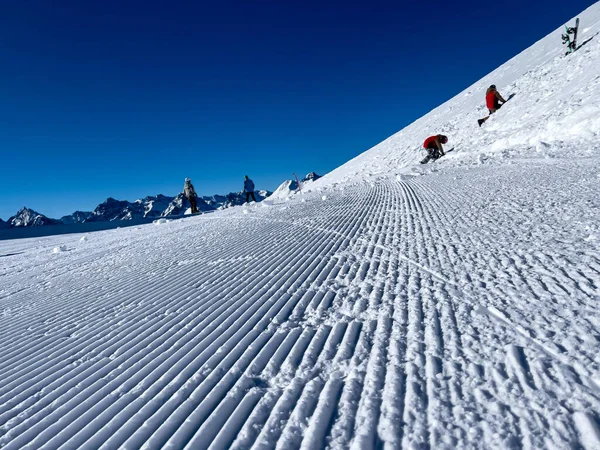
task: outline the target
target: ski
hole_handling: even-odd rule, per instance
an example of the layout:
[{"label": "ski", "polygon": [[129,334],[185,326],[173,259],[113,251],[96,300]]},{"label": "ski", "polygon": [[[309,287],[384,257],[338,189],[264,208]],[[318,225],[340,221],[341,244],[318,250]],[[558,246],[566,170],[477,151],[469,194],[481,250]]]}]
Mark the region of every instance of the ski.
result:
[{"label": "ski", "polygon": [[295,172],[294,175],[295,178],[297,183],[297,187],[296,192],[300,192],[301,190],[301,186],[300,181],[299,181],[297,176]]}]

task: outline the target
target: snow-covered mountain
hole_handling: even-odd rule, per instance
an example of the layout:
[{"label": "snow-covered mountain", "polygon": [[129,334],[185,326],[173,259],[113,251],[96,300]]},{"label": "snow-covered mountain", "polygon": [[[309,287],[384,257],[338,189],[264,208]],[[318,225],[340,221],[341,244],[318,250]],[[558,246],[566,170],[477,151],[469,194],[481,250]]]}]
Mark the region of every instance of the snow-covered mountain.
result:
[{"label": "snow-covered mountain", "polygon": [[[316,181],[281,205],[267,202],[172,221],[89,234],[3,242],[0,263],[0,447],[7,450],[27,448],[320,449],[600,449],[600,309],[600,25],[600,2],[581,14],[580,49],[566,58],[558,29],[457,96],[377,146]],[[446,157],[421,166],[423,139],[438,132],[450,136]],[[480,128],[485,88],[494,82],[505,97],[516,95]]]},{"label": "snow-covered mountain", "polygon": [[[203,202],[215,209],[224,209],[244,204],[246,201],[246,195],[244,191],[237,192],[234,192],[224,195],[204,196],[200,198]],[[265,190],[258,190],[254,192],[257,202],[260,202],[269,196],[272,192]]]},{"label": "snow-covered mountain", "polygon": [[[179,216],[185,214],[186,212],[191,206],[186,196],[181,192],[177,197],[175,197],[163,211],[161,215],[163,217]],[[200,199],[200,197],[197,201],[197,206],[199,211],[202,212],[211,211],[216,209]]]},{"label": "snow-covered mountain", "polygon": [[139,205],[143,207],[143,218],[152,217],[161,217],[163,212],[170,204],[173,201],[174,197],[165,196],[160,194],[156,196],[149,196],[143,199],[136,200],[135,204]]},{"label": "snow-covered mountain", "polygon": [[92,216],[86,220],[90,222],[99,221],[128,220],[132,219],[135,217],[143,217],[144,210],[143,206],[132,203],[128,201],[121,200],[117,200],[111,197],[109,198],[97,206],[92,213]]},{"label": "snow-covered mountain", "polygon": [[[246,197],[244,191],[234,192],[225,195],[218,195],[198,197],[197,204],[199,211],[210,211],[219,210],[241,205],[246,202]],[[183,194],[179,194],[162,213],[162,217],[167,217],[181,215],[185,213],[191,206],[188,200]],[[262,201],[271,194],[269,191],[263,190],[255,191],[255,195],[257,202]]]},{"label": "snow-covered mountain", "polygon": [[300,179],[301,183],[305,183],[315,181],[320,178],[322,177],[314,172],[309,172],[301,181]]},{"label": "snow-covered mountain", "polygon": [[297,192],[298,188],[298,183],[294,180],[285,180],[267,199],[271,201],[276,200],[285,200],[291,197],[295,193]]},{"label": "snow-covered mountain", "polygon": [[[64,216],[59,220],[50,219],[27,208],[23,208],[14,216],[9,219],[8,226],[18,227],[63,224],[71,224],[89,222],[132,220],[147,218],[169,217],[183,215],[190,207],[189,200],[182,194],[172,197],[159,194],[155,196],[150,196],[131,202],[124,200],[117,200],[111,197],[100,204],[91,212],[77,211],[70,215]],[[224,195],[204,196],[198,198],[198,209],[205,212],[242,205],[246,200],[244,191]],[[270,195],[271,191],[263,190],[255,191],[256,200],[260,202]],[[0,227],[3,225],[0,218]]]},{"label": "snow-covered mountain", "polygon": [[16,215],[9,218],[8,221],[9,226],[14,227],[21,227],[36,226],[51,225],[61,223],[54,219],[49,218],[44,215],[37,212],[29,208],[23,207],[16,214]]},{"label": "snow-covered mountain", "polygon": [[75,211],[73,214],[62,217],[58,220],[64,224],[67,224],[82,223],[86,221],[91,217],[93,213],[91,212]]},{"label": "snow-covered mountain", "polygon": [[6,228],[10,227],[10,224],[6,222],[1,219],[0,220],[0,229]]},{"label": "snow-covered mountain", "polygon": [[[287,200],[297,192],[298,192],[298,184],[296,180],[286,180],[267,198],[271,201],[276,201]],[[301,187],[307,187],[315,181],[321,177],[314,172],[310,172],[310,173],[300,180]]]},{"label": "snow-covered mountain", "polygon": [[131,220],[149,217],[160,217],[165,209],[167,209],[174,198],[159,194],[155,196],[150,196],[131,202],[109,198],[105,201],[96,207],[92,214],[86,221],[92,222],[101,221]]}]

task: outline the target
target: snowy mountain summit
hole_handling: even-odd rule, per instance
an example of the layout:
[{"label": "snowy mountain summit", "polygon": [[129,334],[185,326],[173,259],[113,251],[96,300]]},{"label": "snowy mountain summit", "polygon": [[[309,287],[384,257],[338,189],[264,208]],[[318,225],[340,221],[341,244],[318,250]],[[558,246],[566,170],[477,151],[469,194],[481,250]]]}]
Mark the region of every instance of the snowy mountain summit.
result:
[{"label": "snowy mountain summit", "polygon": [[68,224],[83,223],[89,219],[93,216],[92,212],[76,211],[69,215],[61,217],[60,220],[63,224]]},{"label": "snowy mountain summit", "polygon": [[54,224],[60,223],[57,220],[51,219],[29,208],[23,207],[13,216],[8,219],[8,224],[12,227],[17,227],[38,226]]},{"label": "snowy mountain summit", "polygon": [[[281,188],[283,202],[265,201],[179,220],[94,233],[3,242],[0,265],[0,446],[4,449],[42,448],[305,449],[600,449],[600,439],[600,139],[600,2],[580,14],[579,48],[567,57],[561,41],[563,26],[447,102],[378,145],[291,195],[289,184]],[[439,133],[449,136],[445,157],[421,166],[424,139]],[[479,128],[477,120],[488,115],[483,96],[492,83],[509,101]]]},{"label": "snowy mountain summit", "polygon": [[155,196],[149,196],[143,199],[139,199],[134,202],[123,201],[117,200],[113,198],[109,198],[98,206],[86,220],[91,222],[98,221],[131,220],[149,217],[160,217],[162,213],[169,205],[173,201],[174,197],[168,197],[160,194]]},{"label": "snowy mountain summit", "polygon": [[316,181],[318,179],[322,177],[320,176],[314,172],[311,172],[305,176],[301,181],[302,182]]}]

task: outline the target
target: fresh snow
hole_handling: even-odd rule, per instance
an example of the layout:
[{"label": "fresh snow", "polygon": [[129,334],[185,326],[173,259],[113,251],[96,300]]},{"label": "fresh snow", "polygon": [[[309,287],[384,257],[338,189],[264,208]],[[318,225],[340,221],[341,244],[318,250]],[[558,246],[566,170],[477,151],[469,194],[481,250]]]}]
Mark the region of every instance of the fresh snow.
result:
[{"label": "fresh snow", "polygon": [[[271,204],[283,201],[288,201],[299,192],[298,187],[298,182],[295,180],[285,180],[267,199],[267,204]],[[307,188],[315,181],[321,177],[314,172],[309,172],[300,182],[300,188]]]},{"label": "fresh snow", "polygon": [[287,201],[292,197],[298,192],[298,183],[294,180],[285,180],[266,200],[269,202]]},{"label": "fresh snow", "polygon": [[[392,137],[315,182],[285,203],[264,202],[148,225],[91,233],[0,242],[0,447],[8,449],[58,448],[319,449],[438,449],[600,449],[600,139],[600,3],[580,14],[582,48],[567,58],[557,30],[473,86]],[[484,116],[483,93],[494,82],[504,96],[516,95],[480,129],[475,120]],[[449,135],[446,157],[421,166],[423,139],[435,132]]]}]

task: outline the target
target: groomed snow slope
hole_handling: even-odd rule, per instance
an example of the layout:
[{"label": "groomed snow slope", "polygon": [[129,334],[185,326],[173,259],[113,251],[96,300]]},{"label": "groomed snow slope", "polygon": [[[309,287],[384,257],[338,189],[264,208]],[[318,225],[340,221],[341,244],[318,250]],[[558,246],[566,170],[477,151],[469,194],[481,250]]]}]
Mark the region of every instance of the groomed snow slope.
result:
[{"label": "groomed snow slope", "polygon": [[[566,46],[561,44],[562,26],[455,97],[378,145],[348,162],[316,182],[325,185],[335,182],[359,179],[417,163],[426,155],[421,144],[430,135],[441,133],[450,137],[446,149],[455,148],[448,158],[454,161],[470,158],[474,153],[482,153],[494,157],[501,157],[508,152],[523,151],[529,155],[547,144],[558,146],[568,144],[582,151],[590,151],[590,145],[597,143],[600,127],[600,103],[597,98],[600,90],[600,60],[597,53],[600,28],[600,5],[597,3],[578,16],[581,22],[578,41],[582,46],[576,53],[565,57]],[[514,97],[479,129],[476,120],[489,115],[485,103],[485,90],[494,83],[504,98]],[[574,26],[575,19],[567,21]]]},{"label": "groomed snow slope", "polygon": [[[491,76],[377,147],[349,162],[283,205],[258,204],[175,221],[89,234],[0,242],[0,445],[3,449],[60,448],[318,449],[425,448],[537,449],[600,448],[600,289],[600,128],[600,35],[565,59],[558,31],[508,63]],[[424,155],[415,149],[430,132],[446,132],[457,149],[432,165],[413,165]],[[504,95],[518,94],[480,130],[476,124],[485,87],[493,81]],[[600,31],[600,4],[581,14],[582,42]]]}]

